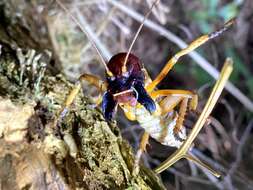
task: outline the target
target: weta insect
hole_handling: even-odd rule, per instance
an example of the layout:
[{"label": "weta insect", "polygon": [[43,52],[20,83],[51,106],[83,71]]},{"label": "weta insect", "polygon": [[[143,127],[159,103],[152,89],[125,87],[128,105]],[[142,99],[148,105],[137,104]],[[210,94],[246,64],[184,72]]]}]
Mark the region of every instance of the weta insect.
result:
[{"label": "weta insect", "polygon": [[[132,47],[146,19],[151,12],[152,7],[159,1],[155,0],[150,10],[146,15],[136,34],[128,52],[119,53],[113,56],[107,64],[102,58],[106,72],[106,82],[93,75],[89,74],[83,74],[79,77],[79,81],[66,100],[63,110],[61,111],[60,118],[64,117],[75,97],[81,88],[81,81],[86,81],[98,88],[103,95],[102,102],[102,111],[106,120],[112,120],[117,110],[118,106],[122,108],[126,116],[130,120],[136,120],[145,131],[141,141],[139,149],[136,156],[136,164],[137,168],[142,153],[145,149],[148,142],[149,136],[155,139],[162,144],[169,146],[177,147],[178,149],[171,157],[155,170],[158,174],[181,158],[185,158],[203,166],[216,176],[219,176],[219,174],[188,153],[193,141],[201,129],[214,106],[232,70],[232,62],[229,58],[226,62],[223,70],[204,109],[194,127],[191,133],[187,137],[185,128],[183,125],[184,118],[189,104],[189,110],[195,110],[198,102],[198,96],[193,92],[185,90],[175,90],[173,89],[157,90],[156,87],[164,78],[176,63],[180,57],[189,53],[209,40],[218,36],[228,29],[233,24],[234,20],[230,20],[220,29],[210,34],[201,36],[195,40],[187,47],[179,52],[170,59],[157,77],[153,80],[149,77],[148,73],[143,66],[140,60],[134,55],[131,52]],[[55,1],[64,9],[88,36],[87,32],[82,27],[59,0]],[[92,39],[91,42],[99,53]],[[179,106],[179,110],[175,111],[177,106]]]}]

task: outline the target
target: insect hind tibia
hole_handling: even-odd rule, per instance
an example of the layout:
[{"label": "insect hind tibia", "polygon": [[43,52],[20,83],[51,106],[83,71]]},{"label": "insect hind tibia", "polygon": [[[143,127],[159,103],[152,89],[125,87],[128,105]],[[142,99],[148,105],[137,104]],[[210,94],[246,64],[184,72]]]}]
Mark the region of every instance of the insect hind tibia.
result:
[{"label": "insect hind tibia", "polygon": [[233,69],[233,64],[232,59],[228,58],[226,60],[220,75],[212,91],[202,112],[192,130],[185,141],[179,149],[177,150],[167,159],[159,166],[154,170],[156,173],[160,173],[165,170],[171,166],[179,160],[183,158],[185,158],[196,163],[200,165],[208,170],[217,177],[221,176],[220,175],[219,173],[214,171],[210,167],[203,163],[201,161],[190,156],[188,152],[191,147],[194,140],[204,125],[207,119],[215,105]]}]

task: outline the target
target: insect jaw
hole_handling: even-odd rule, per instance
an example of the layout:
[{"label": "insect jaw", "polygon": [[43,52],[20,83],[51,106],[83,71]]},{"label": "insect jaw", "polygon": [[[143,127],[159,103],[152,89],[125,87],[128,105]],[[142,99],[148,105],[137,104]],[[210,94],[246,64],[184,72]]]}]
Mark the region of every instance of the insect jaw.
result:
[{"label": "insect jaw", "polygon": [[110,92],[106,91],[103,96],[102,102],[102,106],[101,104],[103,114],[106,120],[111,121],[115,114],[117,109],[118,104],[117,100],[116,102]]}]

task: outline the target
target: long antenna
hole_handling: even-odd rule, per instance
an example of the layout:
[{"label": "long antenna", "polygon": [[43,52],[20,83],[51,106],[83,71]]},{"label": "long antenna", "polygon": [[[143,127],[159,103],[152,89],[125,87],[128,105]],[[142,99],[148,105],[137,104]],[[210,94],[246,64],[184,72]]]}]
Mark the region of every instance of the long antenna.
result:
[{"label": "long antenna", "polygon": [[106,72],[109,76],[113,76],[112,72],[109,70],[104,59],[103,58],[103,57],[97,47],[95,43],[92,39],[89,34],[86,30],[79,22],[70,12],[60,0],[55,0],[58,5],[65,11],[78,26],[81,30],[81,31],[85,33],[85,34],[88,38],[90,42],[96,51],[100,58],[100,59],[104,66],[106,70]]},{"label": "long antenna", "polygon": [[127,72],[126,64],[130,53],[137,38],[140,32],[143,27],[145,21],[148,17],[152,11],[153,7],[161,0],[155,0],[151,7],[149,11],[148,11],[143,19],[143,20],[136,33],[129,48],[126,56],[124,62],[122,69],[123,74],[124,73]]}]

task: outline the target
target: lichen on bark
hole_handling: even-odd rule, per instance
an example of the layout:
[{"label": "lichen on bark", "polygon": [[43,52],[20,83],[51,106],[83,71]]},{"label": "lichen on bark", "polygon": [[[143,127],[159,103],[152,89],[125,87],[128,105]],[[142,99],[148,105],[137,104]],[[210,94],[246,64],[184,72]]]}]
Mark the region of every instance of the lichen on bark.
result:
[{"label": "lichen on bark", "polygon": [[[0,181],[2,189],[117,189],[164,189],[163,185],[160,183],[159,178],[148,169],[141,168],[139,176],[132,176],[132,170],[134,158],[132,151],[127,142],[123,140],[117,127],[116,122],[112,123],[106,122],[103,117],[99,108],[92,108],[88,98],[83,95],[83,93],[79,93],[69,111],[58,127],[54,125],[60,109],[66,97],[73,86],[63,75],[52,72],[50,68],[51,63],[54,59],[49,50],[39,48],[35,50],[37,42],[31,46],[30,42],[35,42],[36,40],[26,39],[29,43],[24,42],[21,49],[19,43],[15,41],[18,37],[12,38],[6,31],[4,27],[0,27],[0,44],[1,48],[0,61],[0,116],[1,120],[6,122],[0,124]],[[8,29],[17,27],[15,31],[24,32],[19,29],[19,25],[13,26],[12,24]],[[32,38],[29,34],[26,38]],[[2,15],[1,19],[6,18]]]}]

